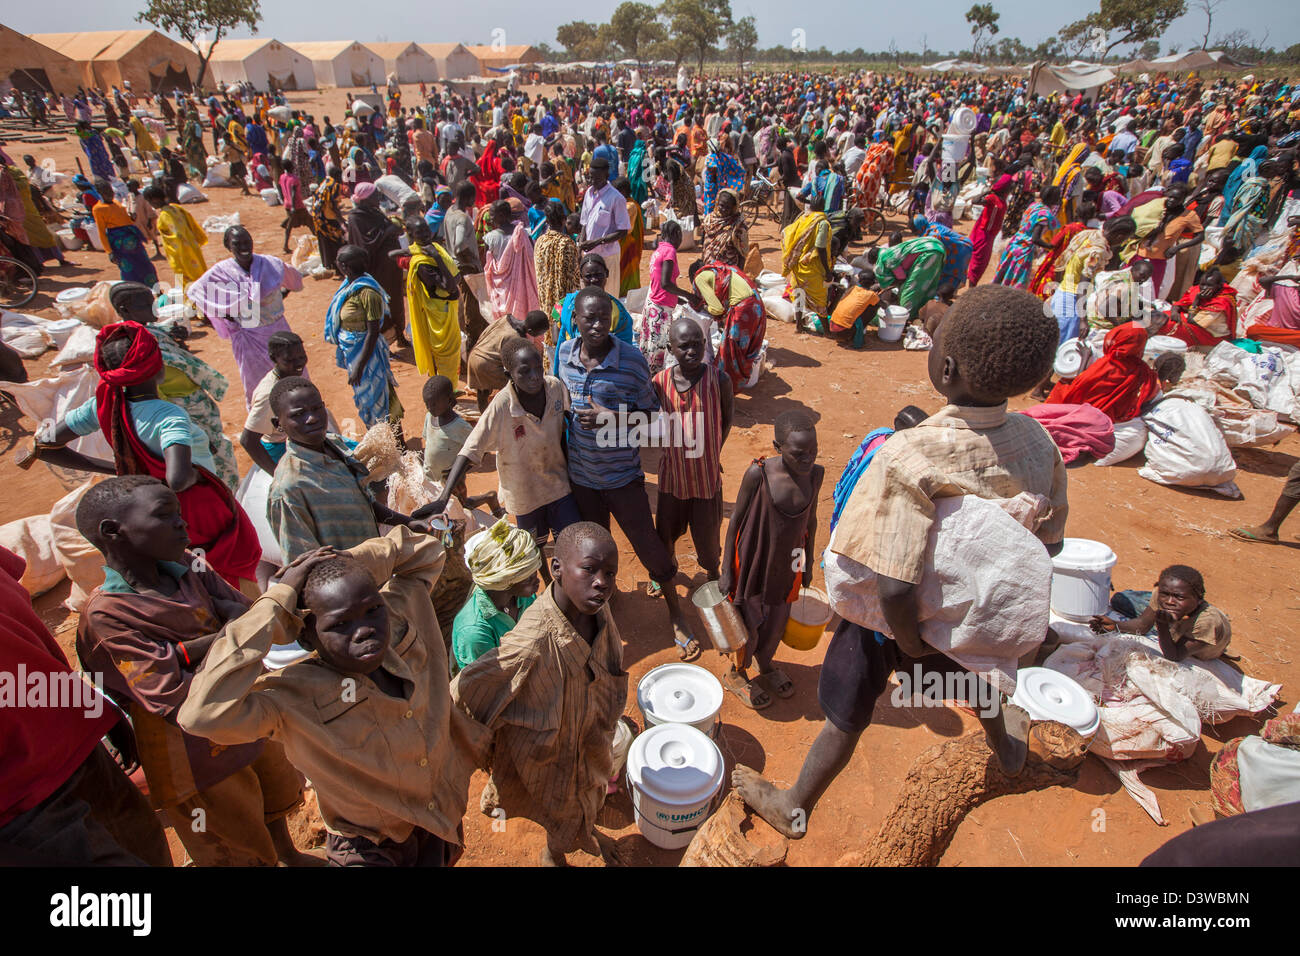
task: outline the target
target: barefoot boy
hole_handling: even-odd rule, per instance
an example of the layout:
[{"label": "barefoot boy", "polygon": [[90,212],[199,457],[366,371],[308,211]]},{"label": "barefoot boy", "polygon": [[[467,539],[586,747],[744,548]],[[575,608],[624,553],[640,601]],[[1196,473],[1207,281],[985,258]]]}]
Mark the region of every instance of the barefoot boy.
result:
[{"label": "barefoot boy", "polygon": [[[449,866],[463,853],[460,821],[466,809],[469,782],[487,733],[451,704],[446,651],[429,595],[441,572],[446,555],[438,538],[396,528],[343,553],[326,548],[304,554],[283,570],[281,578],[214,643],[197,675],[179,719],[183,727],[229,745],[265,736],[282,744],[290,760],[312,780],[327,829],[327,856],[332,865]],[[316,653],[272,673],[264,670],[262,660],[273,645],[296,641]]]},{"label": "barefoot boy", "polygon": [[[786,699],[795,693],[791,679],[781,670],[771,663],[800,588],[811,583],[816,525],[816,504],[824,478],[824,468],[816,464],[817,436],[811,419],[801,410],[784,411],[776,420],[773,445],[780,455],[753,462],[744,475],[726,534],[723,570],[718,586],[737,606],[749,632],[748,641],[725,676],[724,683],[745,705],[759,710],[771,704],[771,693]],[[750,662],[756,662],[760,673],[751,681],[747,672]]]},{"label": "barefoot boy", "polygon": [[452,684],[453,699],[493,733],[490,766],[498,804],[508,815],[530,818],[546,829],[545,865],[565,865],[565,854],[578,848],[612,857],[611,848],[594,829],[614,767],[612,748],[616,726],[626,703],[628,678],[623,669],[620,634],[606,605],[614,590],[620,553],[607,529],[588,521],[569,525],[559,536],[551,566],[553,582],[526,610],[500,643],[463,669]]},{"label": "barefoot boy", "polygon": [[177,497],[164,483],[149,476],[112,477],[91,488],[77,506],[77,529],[105,555],[105,583],[93,591],[82,612],[77,637],[77,653],[86,671],[103,675],[107,689],[131,716],[152,803],[166,811],[178,837],[196,865],[296,865],[319,861],[297,851],[289,836],[285,817],[302,802],[302,781],[278,745],[266,742],[260,734],[245,738],[238,747],[222,747],[178,727],[177,713],[192,689],[193,672],[228,621],[241,616],[249,601],[187,551],[189,540]]},{"label": "barefoot boy", "polygon": [[[1039,424],[1025,416],[1006,413],[1007,399],[1031,389],[1049,370],[1057,347],[1058,328],[1036,297],[1010,287],[991,285],[968,290],[939,323],[929,361],[929,379],[950,404],[917,426],[894,434],[880,449],[851,494],[829,548],[876,572],[882,608],[894,640],[844,620],[837,628],[821,670],[819,700],[827,720],[808,754],[794,788],[779,791],[748,767],[737,767],[732,780],[746,802],[775,827],[794,839],[803,836],[813,806],[849,760],[900,655],[920,656],[927,651],[919,636],[915,588],[922,575],[935,498],[971,494],[987,499],[1010,498],[1027,491],[1048,497],[1052,511],[1036,533],[1052,553],[1060,549],[1067,513],[1067,475],[1057,448]],[[1027,752],[1028,714],[1007,703],[981,721],[1002,770],[1013,775],[1023,768]]]}]

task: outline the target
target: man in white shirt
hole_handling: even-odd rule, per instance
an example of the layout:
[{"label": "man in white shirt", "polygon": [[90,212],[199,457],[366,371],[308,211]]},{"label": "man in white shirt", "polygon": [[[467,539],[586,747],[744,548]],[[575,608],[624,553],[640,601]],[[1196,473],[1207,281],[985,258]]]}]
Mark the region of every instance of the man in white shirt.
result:
[{"label": "man in white shirt", "polygon": [[847,178],[853,180],[866,157],[865,136],[860,134],[853,138],[851,146],[843,153],[842,160]]},{"label": "man in white shirt", "polygon": [[539,168],[544,159],[545,140],[536,126],[531,127],[525,140],[522,157],[525,161],[522,171],[526,174],[530,174],[532,168]]},{"label": "man in white shirt", "polygon": [[583,198],[580,215],[582,233],[581,252],[599,254],[608,268],[605,289],[612,297],[619,294],[620,257],[619,242],[631,228],[625,197],[609,183],[609,162],[603,156],[595,156],[591,161],[589,174],[590,184]]}]

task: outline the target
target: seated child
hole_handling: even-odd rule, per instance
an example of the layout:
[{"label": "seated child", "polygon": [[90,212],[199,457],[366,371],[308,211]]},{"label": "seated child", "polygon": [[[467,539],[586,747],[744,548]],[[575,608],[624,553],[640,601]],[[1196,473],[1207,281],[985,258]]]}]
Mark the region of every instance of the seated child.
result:
[{"label": "seated child", "polygon": [[[1037,297],[1021,290],[994,284],[969,289],[940,322],[929,358],[930,381],[950,402],[944,409],[912,428],[897,433],[884,442],[851,494],[829,548],[876,573],[881,605],[894,640],[845,620],[838,625],[820,672],[819,701],[827,718],[792,789],[779,790],[748,767],[737,767],[732,779],[746,803],[786,836],[801,838],[817,801],[848,762],[901,655],[922,656],[927,650],[919,635],[916,584],[922,577],[936,498],[965,494],[998,500],[1027,492],[1048,498],[1052,511],[1035,533],[1051,552],[1060,550],[1067,514],[1067,472],[1054,442],[1040,424],[1026,416],[1007,413],[1007,400],[1032,388],[1051,367],[1060,331]],[[980,718],[1000,767],[1009,775],[1020,772],[1027,756],[1028,715],[1018,707],[998,702],[991,715]]]},{"label": "seated child", "polygon": [[254,464],[273,475],[276,465],[284,454],[287,439],[283,431],[273,424],[274,415],[270,405],[271,392],[277,382],[283,378],[302,377],[308,360],[301,337],[290,331],[278,331],[268,338],[267,348],[273,367],[256,386],[251,398],[248,413],[239,442]]},{"label": "seated child", "polygon": [[565,854],[578,848],[616,860],[612,845],[594,829],[614,767],[613,746],[616,728],[626,702],[628,677],[622,666],[622,642],[607,603],[614,591],[620,551],[608,530],[592,522],[577,522],[560,533],[550,565],[553,582],[522,615],[501,643],[459,672],[450,689],[455,702],[491,730],[491,790],[507,816],[532,818],[546,830],[545,865],[566,865]]},{"label": "seated child", "polygon": [[[443,513],[470,467],[478,465],[486,455],[495,451],[500,501],[519,527],[531,533],[540,549],[550,537],[581,518],[571,491],[562,442],[569,403],[569,391],[558,379],[543,373],[542,356],[535,343],[524,337],[508,340],[502,347],[502,361],[511,382],[493,398],[454,460],[440,498],[414,511],[413,517],[421,519]],[[543,578],[548,574],[543,564]]]},{"label": "seated child", "polygon": [[1092,630],[1098,634],[1114,631],[1130,634],[1149,634],[1154,627],[1164,656],[1175,661],[1191,658],[1209,660],[1223,656],[1231,639],[1231,623],[1226,614],[1206,601],[1204,581],[1200,572],[1188,566],[1174,565],[1162,571],[1152,592],[1122,590],[1112,597],[1111,608],[1131,619],[1118,621],[1108,616],[1095,616],[1090,623]]},{"label": "seated child", "polygon": [[379,525],[402,525],[427,534],[429,525],[394,511],[376,501],[368,485],[366,467],[352,457],[338,439],[327,436],[328,415],[317,387],[304,377],[286,377],[277,382],[271,392],[272,423],[288,437],[285,454],[277,464],[267,500],[267,517],[286,561],[323,546],[347,549],[379,536]]},{"label": "seated child", "polygon": [[948,310],[953,304],[957,286],[950,279],[941,281],[936,291],[936,297],[928,302],[920,309],[918,316],[922,322],[927,333],[932,336],[935,330]]},{"label": "seated child", "polygon": [[505,344],[515,338],[530,338],[540,346],[550,326],[548,315],[540,310],[531,310],[522,322],[509,315],[490,323],[475,343],[467,359],[468,380],[475,391],[480,412],[486,409],[494,391],[505,388],[509,380],[502,363],[502,354]]},{"label": "seated child", "polygon": [[[326,854],[331,865],[408,866],[450,866],[463,853],[461,821],[466,808],[469,781],[486,741],[485,731],[451,703],[445,648],[429,596],[442,570],[445,554],[438,538],[400,527],[341,553],[328,548],[307,552],[283,569],[280,579],[216,640],[196,674],[178,720],[183,728],[227,746],[266,736],[282,745],[290,761],[312,780],[327,830]],[[316,654],[275,671],[264,670],[263,659],[272,646],[296,641]]]},{"label": "seated child", "polygon": [[[816,526],[816,506],[825,471],[816,461],[818,447],[815,427],[805,412],[792,410],[782,413],[775,422],[773,445],[779,456],[756,460],[744,474],[727,530],[719,587],[738,608],[750,635],[723,682],[747,706],[758,710],[771,705],[771,693],[786,699],[794,694],[793,682],[771,663],[789,616],[790,607],[802,587],[811,584]],[[751,661],[757,661],[759,674],[751,681],[746,672]]]},{"label": "seated child", "polygon": [[501,519],[490,531],[488,540],[479,543],[467,559],[474,586],[466,603],[455,616],[452,628],[452,672],[457,672],[500,644],[501,638],[515,626],[522,612],[535,602],[538,585],[537,573],[542,561],[541,553],[530,533]]},{"label": "seated child", "polygon": [[202,736],[184,732],[176,719],[191,690],[194,671],[228,622],[242,615],[250,602],[186,549],[190,543],[176,494],[157,478],[134,475],[109,478],[91,488],[79,502],[76,517],[78,529],[105,557],[104,584],[92,592],[83,609],[77,633],[77,653],[86,672],[102,674],[110,695],[130,714],[153,806],[167,811],[178,838],[196,865],[313,865],[320,861],[293,848],[285,817],[302,802],[302,780],[279,746],[252,735],[235,747],[220,747]]},{"label": "seated child", "polygon": [[459,393],[453,382],[447,376],[434,375],[425,382],[421,393],[426,407],[423,433],[425,475],[432,480],[440,482],[445,480],[463,445],[473,430],[473,426],[455,411],[455,402]]}]

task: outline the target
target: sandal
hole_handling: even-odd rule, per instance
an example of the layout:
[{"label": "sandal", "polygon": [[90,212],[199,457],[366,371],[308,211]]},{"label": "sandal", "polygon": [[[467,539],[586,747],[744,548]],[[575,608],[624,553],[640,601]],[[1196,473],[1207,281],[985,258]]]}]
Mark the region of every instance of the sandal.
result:
[{"label": "sandal", "polygon": [[1244,527],[1229,529],[1228,534],[1236,539],[1248,542],[1257,543],[1277,544],[1280,541],[1276,538],[1271,538],[1261,537],[1251,533],[1251,529]]},{"label": "sandal", "polygon": [[674,642],[679,648],[679,657],[682,662],[692,662],[699,658],[702,652],[699,642],[691,636],[687,641],[682,641],[674,637]]},{"label": "sandal", "polygon": [[653,598],[657,598],[662,596],[662,586],[657,582],[651,581],[647,588],[647,595]]},{"label": "sandal", "polygon": [[771,705],[772,699],[757,681],[746,681],[737,670],[731,669],[724,677],[724,685],[748,707],[755,710],[761,710]]},{"label": "sandal", "polygon": [[795,690],[792,680],[778,667],[768,672],[759,674],[755,679],[764,687],[780,698],[787,699],[794,696]]}]

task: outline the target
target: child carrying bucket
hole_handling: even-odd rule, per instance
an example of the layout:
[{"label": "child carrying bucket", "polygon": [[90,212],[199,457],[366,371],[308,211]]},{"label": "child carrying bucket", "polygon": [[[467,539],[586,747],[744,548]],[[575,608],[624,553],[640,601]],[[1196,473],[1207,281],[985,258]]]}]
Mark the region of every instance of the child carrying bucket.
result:
[{"label": "child carrying bucket", "polygon": [[[793,409],[780,415],[775,422],[774,446],[780,456],[756,460],[745,473],[726,534],[720,588],[738,608],[750,637],[724,678],[724,685],[749,707],[759,710],[772,704],[771,693],[786,699],[794,694],[793,682],[772,660],[800,587],[811,584],[816,524],[816,504],[824,477],[824,468],[816,463],[818,447],[815,427],[805,412]],[[758,674],[751,680],[746,672],[752,660],[758,664]]]}]

